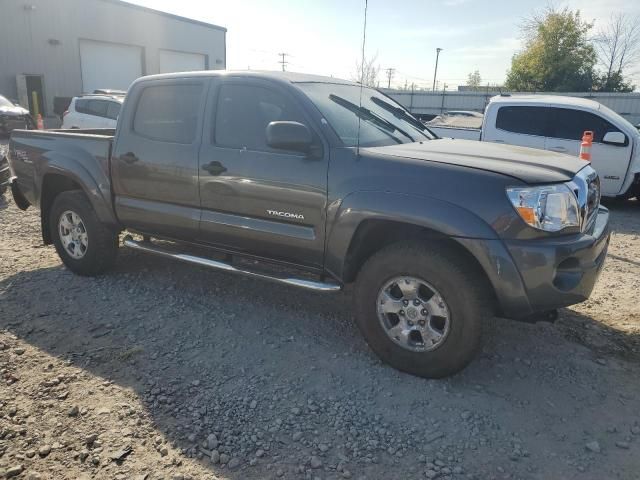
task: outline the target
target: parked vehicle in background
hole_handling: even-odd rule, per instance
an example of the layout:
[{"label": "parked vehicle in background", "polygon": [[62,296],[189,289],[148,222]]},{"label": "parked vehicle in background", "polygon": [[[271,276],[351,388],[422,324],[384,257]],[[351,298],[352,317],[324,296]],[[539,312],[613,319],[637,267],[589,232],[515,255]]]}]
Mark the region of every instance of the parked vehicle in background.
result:
[{"label": "parked vehicle in background", "polygon": [[103,95],[118,96],[123,96],[123,98],[126,94],[126,91],[122,90],[108,89],[94,89],[93,94]]},{"label": "parked vehicle in background", "polygon": [[122,95],[109,95],[93,94],[73,98],[67,110],[63,115],[62,129],[116,128],[117,120],[125,97]]},{"label": "parked vehicle in background", "polygon": [[[605,260],[609,241],[608,210],[600,206],[599,181],[594,169],[579,159],[519,147],[437,138],[395,101],[373,89],[335,78],[279,73],[206,71],[138,78],[128,93],[116,132],[102,130],[13,132],[8,156],[13,173],[12,190],[17,207],[40,206],[44,243],[53,243],[64,264],[75,273],[94,276],[115,264],[120,230],[141,234],[142,240],[125,237],[124,244],[129,248],[202,266],[321,292],[335,292],[354,282],[353,307],[357,324],[372,349],[384,360],[400,370],[427,377],[441,377],[460,371],[478,351],[483,323],[496,312],[509,317],[520,317],[581,302],[590,295]],[[222,261],[197,251],[194,245],[226,254]],[[154,242],[151,238],[169,239],[173,247]]]},{"label": "parked vehicle in background", "polygon": [[591,153],[593,166],[601,177],[602,195],[623,198],[640,197],[640,132],[627,120],[602,104],[588,99],[549,95],[528,95],[516,96],[500,95],[492,98],[486,108],[483,122],[480,129],[468,128],[434,122],[428,124],[429,129],[441,137],[470,139],[543,149],[578,157],[583,131],[594,131],[594,139]]},{"label": "parked vehicle in background", "polygon": [[428,128],[437,135],[441,134],[442,128],[455,129],[456,134],[456,138],[471,140],[478,140],[478,133],[482,126],[484,115],[472,111],[477,115],[450,115],[448,111],[447,113],[437,116],[430,121],[425,123]]},{"label": "parked vehicle in background", "polygon": [[472,111],[458,110],[451,110],[444,113],[444,116],[451,117],[469,117],[482,118],[483,114],[479,112]]},{"label": "parked vehicle in background", "polygon": [[13,129],[29,129],[34,128],[34,122],[28,110],[12,102],[5,97],[0,95],[0,136],[6,136],[10,134]]}]

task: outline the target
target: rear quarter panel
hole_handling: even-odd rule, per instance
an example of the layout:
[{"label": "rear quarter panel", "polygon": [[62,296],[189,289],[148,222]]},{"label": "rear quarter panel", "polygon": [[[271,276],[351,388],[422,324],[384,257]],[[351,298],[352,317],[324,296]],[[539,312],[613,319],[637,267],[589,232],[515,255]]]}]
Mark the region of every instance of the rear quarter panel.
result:
[{"label": "rear quarter panel", "polygon": [[108,223],[116,223],[111,203],[111,187],[109,175],[109,161],[112,139],[112,130],[98,131],[93,130],[68,132],[62,131],[29,131],[19,130],[12,133],[9,149],[9,160],[13,175],[17,177],[18,189],[32,205],[42,208],[41,201],[43,184],[48,175],[61,175],[76,182],[88,197],[101,220]]}]

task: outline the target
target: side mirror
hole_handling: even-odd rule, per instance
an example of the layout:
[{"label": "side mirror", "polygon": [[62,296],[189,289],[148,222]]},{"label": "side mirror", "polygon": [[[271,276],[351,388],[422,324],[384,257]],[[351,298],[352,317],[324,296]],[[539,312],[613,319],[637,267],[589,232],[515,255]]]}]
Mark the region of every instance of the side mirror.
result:
[{"label": "side mirror", "polygon": [[266,136],[267,144],[272,148],[299,152],[304,153],[309,153],[312,143],[312,136],[311,132],[307,126],[298,122],[288,121],[276,121],[268,124],[266,131]]},{"label": "side mirror", "polygon": [[603,143],[608,144],[617,145],[621,146],[627,144],[627,139],[625,134],[621,132],[607,132],[603,138]]}]

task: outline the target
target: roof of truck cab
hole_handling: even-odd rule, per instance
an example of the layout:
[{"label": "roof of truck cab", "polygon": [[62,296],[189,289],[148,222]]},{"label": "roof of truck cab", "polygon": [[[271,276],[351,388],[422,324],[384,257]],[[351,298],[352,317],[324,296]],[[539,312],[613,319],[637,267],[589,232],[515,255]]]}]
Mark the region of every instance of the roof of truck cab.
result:
[{"label": "roof of truck cab", "polygon": [[556,95],[532,95],[499,95],[491,98],[492,103],[545,104],[560,106],[568,106],[599,110],[601,106],[600,102],[584,98]]},{"label": "roof of truck cab", "polygon": [[292,72],[269,71],[247,70],[242,71],[216,70],[208,70],[204,71],[198,71],[160,74],[141,77],[138,81],[184,78],[205,77],[216,77],[220,76],[254,78],[260,78],[284,82],[297,83],[327,83],[351,85],[360,85],[354,82],[337,78],[317,75]]}]

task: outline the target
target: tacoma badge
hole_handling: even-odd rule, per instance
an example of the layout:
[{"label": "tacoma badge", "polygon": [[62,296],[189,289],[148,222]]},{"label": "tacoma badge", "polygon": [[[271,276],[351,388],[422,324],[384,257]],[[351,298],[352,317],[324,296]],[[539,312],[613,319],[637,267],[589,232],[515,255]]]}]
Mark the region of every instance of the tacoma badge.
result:
[{"label": "tacoma badge", "polygon": [[304,216],[301,214],[271,210],[267,210],[267,213],[272,216],[275,216],[283,218],[291,218],[299,220],[304,220]]}]

